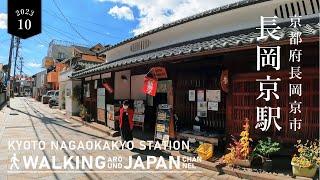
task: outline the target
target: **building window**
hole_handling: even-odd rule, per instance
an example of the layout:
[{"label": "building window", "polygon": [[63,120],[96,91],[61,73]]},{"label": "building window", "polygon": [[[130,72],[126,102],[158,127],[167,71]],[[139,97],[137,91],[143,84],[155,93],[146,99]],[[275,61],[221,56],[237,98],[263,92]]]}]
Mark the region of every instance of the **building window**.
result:
[{"label": "building window", "polygon": [[65,58],[64,53],[59,52],[58,55],[59,59],[64,59]]}]

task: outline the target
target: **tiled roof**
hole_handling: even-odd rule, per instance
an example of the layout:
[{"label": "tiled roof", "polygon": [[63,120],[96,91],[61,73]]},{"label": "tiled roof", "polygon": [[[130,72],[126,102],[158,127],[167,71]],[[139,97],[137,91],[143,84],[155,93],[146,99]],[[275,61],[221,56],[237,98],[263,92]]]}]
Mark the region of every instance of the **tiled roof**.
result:
[{"label": "tiled roof", "polygon": [[[257,37],[261,36],[260,35],[260,31],[251,29],[246,31],[251,33],[232,35],[222,35],[210,37],[182,43],[146,52],[132,56],[119,59],[115,61],[105,63],[85,69],[73,73],[73,77],[77,77],[96,73],[100,71],[110,71],[115,68],[123,67],[127,67],[131,65],[135,65],[140,63],[153,62],[161,60],[165,58],[177,56],[182,55],[187,55],[200,52],[208,51],[216,49],[225,49],[233,47],[239,47],[245,45],[254,44],[258,44]],[[281,40],[289,39],[291,36],[291,32],[298,31],[302,32],[301,37],[319,37],[319,31],[320,23],[309,23],[296,28],[291,28],[287,26],[278,31],[276,35],[281,37],[280,41]],[[276,41],[269,37],[261,41],[263,43],[270,41]]]},{"label": "tiled roof", "polygon": [[85,69],[93,67],[99,64],[102,64],[102,62],[97,62],[89,61],[82,60],[78,61],[76,66],[76,68],[77,66],[76,71],[80,69],[81,71],[81,69]]},{"label": "tiled roof", "polygon": [[97,54],[89,49],[91,48],[86,47],[73,45],[73,47],[74,47],[78,50],[84,54],[88,55],[92,55],[93,56]]},{"label": "tiled roof", "polygon": [[208,16],[209,16],[227,11],[234,9],[251,5],[267,1],[271,1],[269,0],[243,0],[241,1],[223,6],[199,13],[188,17],[177,20],[167,24],[163,24],[162,26],[156,28],[145,32],[131,38],[125,40],[114,45],[107,47],[98,53],[102,53],[108,50],[112,49],[121,45],[132,41],[146,36],[163,30],[182,24],[195,20]]}]

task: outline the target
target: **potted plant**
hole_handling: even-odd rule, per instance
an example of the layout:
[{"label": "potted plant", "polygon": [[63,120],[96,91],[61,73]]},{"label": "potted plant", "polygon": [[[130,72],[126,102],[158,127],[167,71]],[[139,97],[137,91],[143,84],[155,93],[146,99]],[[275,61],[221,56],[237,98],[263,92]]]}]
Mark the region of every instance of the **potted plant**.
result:
[{"label": "potted plant", "polygon": [[319,140],[315,140],[314,142],[307,140],[308,141],[304,144],[301,143],[301,140],[298,140],[296,145],[294,146],[296,147],[298,151],[298,155],[295,154],[291,162],[292,167],[293,175],[306,177],[313,178],[315,175],[318,168],[320,164],[320,156],[319,158],[320,152],[320,144]]},{"label": "potted plant", "polygon": [[259,156],[262,160],[263,166],[263,170],[268,172],[272,171],[272,161],[269,156],[274,153],[279,151],[280,150],[280,146],[278,142],[273,142],[269,136],[266,140],[259,140],[257,145],[254,149],[253,151],[255,155]]},{"label": "potted plant", "polygon": [[249,145],[250,140],[252,143],[252,139],[249,136],[249,129],[250,127],[248,123],[249,122],[248,118],[245,118],[244,130],[240,133],[240,140],[238,141],[233,137],[232,139],[234,144],[230,144],[230,148],[227,149],[231,152],[227,154],[222,157],[222,162],[226,163],[228,166],[232,166],[236,165],[244,167],[250,167],[251,165],[252,155],[252,151]]},{"label": "potted plant", "polygon": [[83,106],[85,105],[81,105],[80,107],[80,111],[79,114],[82,120],[86,121],[90,121],[91,116],[90,115],[89,113],[88,115],[87,109]]}]

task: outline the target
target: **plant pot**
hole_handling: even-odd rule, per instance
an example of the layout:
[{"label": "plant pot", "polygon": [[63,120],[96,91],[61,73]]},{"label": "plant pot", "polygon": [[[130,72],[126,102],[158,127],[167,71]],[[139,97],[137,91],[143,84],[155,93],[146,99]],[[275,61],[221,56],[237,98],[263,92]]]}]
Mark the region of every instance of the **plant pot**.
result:
[{"label": "plant pot", "polygon": [[268,172],[272,171],[272,160],[270,159],[266,159],[263,163],[263,167],[262,167],[264,171]]},{"label": "plant pot", "polygon": [[239,166],[246,167],[251,167],[251,161],[249,160],[235,159],[234,162],[234,164]]},{"label": "plant pot", "polygon": [[313,178],[315,175],[317,171],[318,167],[315,165],[309,168],[305,167],[299,167],[299,165],[295,163],[291,162],[293,175],[305,177]]}]

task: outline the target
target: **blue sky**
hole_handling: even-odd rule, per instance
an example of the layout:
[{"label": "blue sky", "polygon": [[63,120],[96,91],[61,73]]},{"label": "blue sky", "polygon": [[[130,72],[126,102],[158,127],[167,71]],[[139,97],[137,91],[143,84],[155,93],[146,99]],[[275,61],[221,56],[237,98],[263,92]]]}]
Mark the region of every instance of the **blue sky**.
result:
[{"label": "blue sky", "polygon": [[[146,31],[178,19],[206,10],[237,1],[235,0],[217,0],[209,2],[205,0],[121,0],[55,0],[61,10],[67,18],[74,26],[80,34],[90,41],[90,45],[101,43],[102,45],[111,44],[111,45]],[[42,0],[42,34],[21,41],[21,47],[19,55],[24,58],[24,66],[23,71],[28,75],[32,75],[43,70],[40,66],[42,59],[46,56],[49,42],[53,39],[63,40],[88,45],[88,42],[82,39],[70,26],[63,18],[59,11],[52,0]],[[6,23],[7,15],[7,0],[0,0],[0,63],[7,64],[10,42],[10,36],[7,32]]]}]

